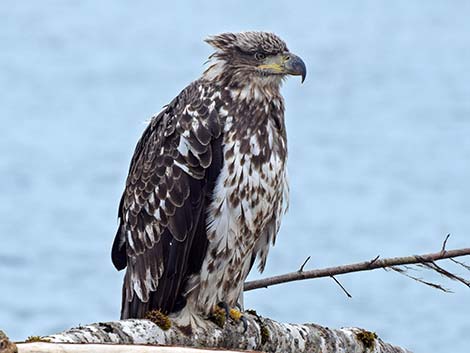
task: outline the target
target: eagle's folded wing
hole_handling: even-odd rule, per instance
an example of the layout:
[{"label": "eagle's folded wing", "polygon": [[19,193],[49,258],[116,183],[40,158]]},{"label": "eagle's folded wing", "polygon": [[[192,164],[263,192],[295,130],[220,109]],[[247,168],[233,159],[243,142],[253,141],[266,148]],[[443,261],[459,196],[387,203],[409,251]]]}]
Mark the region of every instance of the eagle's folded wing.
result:
[{"label": "eagle's folded wing", "polygon": [[221,131],[217,113],[210,101],[201,96],[202,87],[195,82],[183,91],[158,115],[153,118],[137,145],[131,164],[125,190],[119,208],[119,228],[113,245],[112,260],[117,269],[127,268],[123,291],[123,303],[121,317],[142,317],[149,308],[158,308],[167,312],[173,311],[187,276],[199,270],[207,247],[207,239],[205,227],[206,207],[222,164]]}]

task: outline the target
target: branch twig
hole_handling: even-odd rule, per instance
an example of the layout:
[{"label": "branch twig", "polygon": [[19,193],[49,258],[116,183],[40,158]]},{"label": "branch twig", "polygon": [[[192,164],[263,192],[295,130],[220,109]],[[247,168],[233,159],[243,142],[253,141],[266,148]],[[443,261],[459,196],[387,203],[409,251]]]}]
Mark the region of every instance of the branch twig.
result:
[{"label": "branch twig", "polygon": [[446,293],[452,293],[452,291],[446,288],[441,285],[424,280],[421,278],[414,276],[411,275],[405,270],[396,266],[391,266],[384,269],[386,270],[390,269],[398,273],[416,281],[420,283],[431,287],[442,291]]},{"label": "branch twig", "polygon": [[299,269],[298,272],[303,272],[305,265],[307,264],[311,257],[309,256],[308,256]]},{"label": "branch twig", "polygon": [[[266,288],[273,285],[300,280],[327,277],[331,277],[336,275],[362,271],[372,270],[380,268],[391,268],[395,266],[414,264],[427,264],[435,261],[470,255],[470,248],[461,248],[463,249],[447,250],[429,254],[379,259],[378,257],[372,260],[345,265],[307,271],[298,271],[253,281],[246,282],[244,288],[245,291],[261,288]],[[443,245],[445,249],[445,242]]]},{"label": "branch twig", "polygon": [[445,239],[442,245],[442,247],[441,252],[444,253],[446,252],[446,245],[448,240],[450,236],[450,232],[449,234],[447,234]]},{"label": "branch twig", "polygon": [[374,259],[369,262],[369,267],[374,264],[378,259],[379,261],[380,255],[377,255]]},{"label": "branch twig", "polygon": [[437,265],[434,261],[430,261],[432,262],[423,262],[423,266],[424,265],[428,268],[437,272],[445,277],[449,278],[453,280],[458,281],[470,288],[470,282],[465,279],[450,272]]},{"label": "branch twig", "polygon": [[451,261],[461,266],[470,271],[470,266],[462,262],[456,260],[452,258],[450,258]]},{"label": "branch twig", "polygon": [[352,296],[338,280],[333,276],[331,276],[331,277],[339,286],[347,296],[347,297],[352,298]]}]

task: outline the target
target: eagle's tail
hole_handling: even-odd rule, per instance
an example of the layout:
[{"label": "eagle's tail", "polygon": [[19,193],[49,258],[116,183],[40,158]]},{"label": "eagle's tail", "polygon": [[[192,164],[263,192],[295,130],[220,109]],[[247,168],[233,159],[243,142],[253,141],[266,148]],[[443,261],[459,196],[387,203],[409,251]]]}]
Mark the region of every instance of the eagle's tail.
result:
[{"label": "eagle's tail", "polygon": [[[121,314],[121,319],[126,319],[135,318],[139,319],[144,318],[149,311],[158,310],[166,315],[181,310],[186,304],[186,300],[183,296],[180,289],[181,281],[175,280],[166,274],[158,279],[158,286],[154,287],[154,283],[150,283],[141,280],[136,287],[135,281],[148,275],[148,270],[142,274],[138,272],[137,276],[134,272],[134,268],[131,263],[128,263],[126,273],[124,277],[122,293]],[[138,291],[143,282],[145,283],[144,290]],[[140,266],[141,270],[144,267]]]},{"label": "eagle's tail", "polygon": [[142,301],[139,297],[135,292],[130,295],[128,288],[124,284],[122,294],[121,319],[129,319],[133,318],[140,319],[145,318],[147,313],[153,310],[158,310],[167,315],[170,311],[166,308],[156,303],[160,297],[156,292],[149,292],[149,300],[146,302]]},{"label": "eagle's tail", "polygon": [[147,312],[152,310],[157,309],[155,301],[155,292],[150,292],[147,301],[143,301],[135,291],[133,287],[129,266],[124,277],[122,292],[121,315],[121,319],[140,319],[145,318]]},{"label": "eagle's tail", "polygon": [[147,301],[143,301],[133,288],[129,272],[127,270],[124,280],[122,292],[121,315],[121,319],[129,319],[134,318],[138,319],[145,318],[147,313],[153,310],[158,310],[167,315],[175,312],[179,312],[186,304],[186,300],[177,289],[178,283],[174,281],[169,284],[167,280],[161,287],[159,287],[154,291],[149,291]]},{"label": "eagle's tail", "polygon": [[128,291],[125,285],[123,287],[122,294],[121,317],[121,319],[125,319],[136,318],[140,319],[145,317],[145,316],[148,311],[152,310],[149,305],[150,301],[146,302],[141,301],[139,297],[133,292],[132,298],[129,298],[129,289]]}]

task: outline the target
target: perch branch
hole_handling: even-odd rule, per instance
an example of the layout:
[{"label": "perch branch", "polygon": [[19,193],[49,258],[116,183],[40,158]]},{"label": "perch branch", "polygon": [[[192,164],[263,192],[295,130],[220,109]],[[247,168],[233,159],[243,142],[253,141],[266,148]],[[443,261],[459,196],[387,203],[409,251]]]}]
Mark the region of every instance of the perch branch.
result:
[{"label": "perch branch", "polygon": [[[380,268],[392,268],[396,266],[415,264],[422,264],[429,265],[428,267],[454,280],[455,275],[449,276],[441,272],[434,262],[445,259],[451,259],[463,256],[470,255],[470,248],[466,248],[451,250],[445,250],[445,243],[443,246],[444,251],[421,255],[416,255],[401,257],[388,258],[380,259],[377,257],[372,260],[345,265],[307,271],[297,271],[285,274],[257,280],[246,282],[244,288],[245,291],[261,288],[266,288],[273,285],[295,281],[309,279],[325,277],[332,277],[337,275],[355,272],[372,270]],[[459,277],[458,281],[468,285],[469,282]]]},{"label": "perch branch", "polygon": [[[55,352],[72,353],[92,352],[97,353],[110,353],[127,352],[144,353],[199,352],[191,349],[184,350],[179,347],[216,348],[221,351],[228,350],[245,350],[259,352],[309,353],[318,352],[326,353],[347,352],[400,353],[411,353],[406,349],[383,342],[375,333],[357,328],[350,328],[332,329],[313,324],[294,324],[280,323],[248,311],[245,314],[248,324],[246,333],[241,322],[227,321],[223,329],[208,320],[203,327],[196,327],[190,332],[186,329],[172,325],[166,332],[150,320],[139,320],[135,319],[93,324],[68,330],[61,333],[41,338],[43,342],[25,343],[17,343],[19,353],[51,353]],[[162,347],[153,347],[148,345],[161,345]],[[167,346],[177,346],[172,349]]]}]

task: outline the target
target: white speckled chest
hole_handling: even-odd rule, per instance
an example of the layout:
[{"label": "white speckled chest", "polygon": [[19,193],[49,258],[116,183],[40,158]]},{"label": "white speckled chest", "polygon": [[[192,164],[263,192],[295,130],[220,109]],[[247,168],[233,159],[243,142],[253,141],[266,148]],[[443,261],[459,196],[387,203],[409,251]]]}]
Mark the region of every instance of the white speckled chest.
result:
[{"label": "white speckled chest", "polygon": [[238,120],[222,108],[219,115],[225,119],[224,128],[224,164],[216,183],[212,202],[208,210],[207,229],[209,243],[206,256],[198,279],[196,304],[200,311],[208,313],[216,304],[222,301],[233,307],[236,304],[243,289],[243,285],[256,257],[259,261],[259,269],[263,270],[270,245],[274,240],[279,228],[281,217],[287,205],[288,189],[286,166],[287,151],[285,134],[276,121],[267,117],[264,121],[252,121],[248,123]]}]

